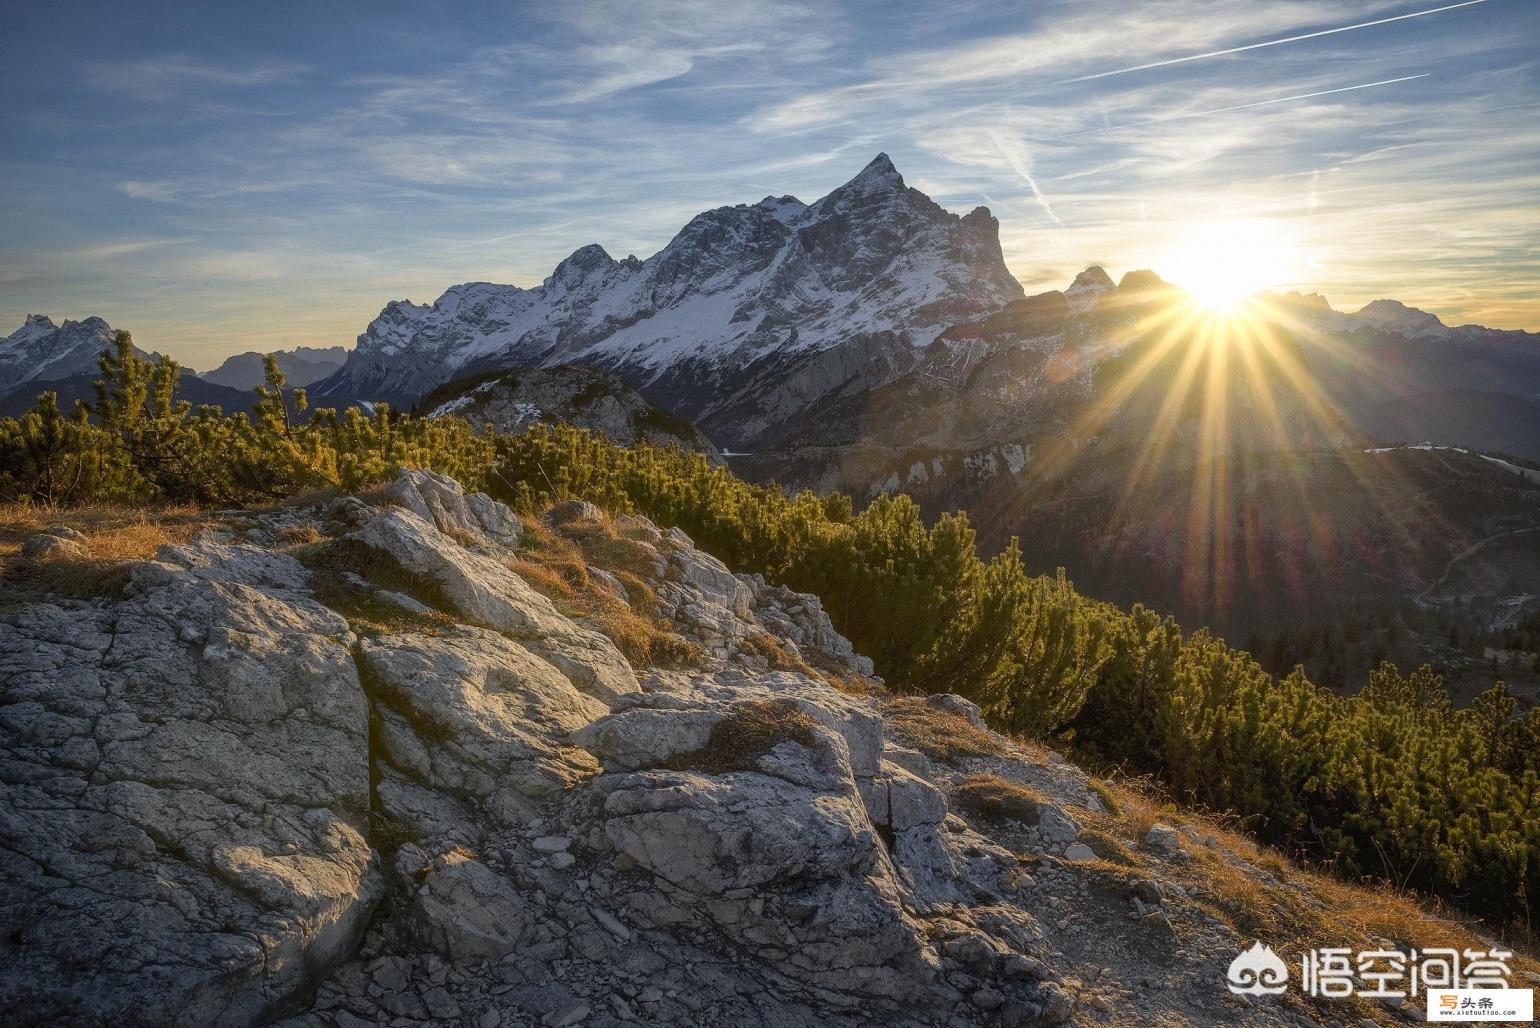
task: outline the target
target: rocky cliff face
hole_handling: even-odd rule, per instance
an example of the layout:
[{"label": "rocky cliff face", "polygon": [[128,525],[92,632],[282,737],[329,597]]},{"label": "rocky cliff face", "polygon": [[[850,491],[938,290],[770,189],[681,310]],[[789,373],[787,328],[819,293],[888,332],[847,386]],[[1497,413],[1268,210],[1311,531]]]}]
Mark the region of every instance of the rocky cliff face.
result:
[{"label": "rocky cliff face", "polygon": [[344,368],[316,388],[321,401],[379,399],[408,405],[448,378],[482,369],[580,363],[614,372],[654,402],[695,422],[724,443],[745,441],[834,390],[881,381],[911,363],[915,353],[950,324],[985,314],[1020,296],[1022,290],[1003,265],[996,220],[982,207],[963,218],[949,213],[906,184],[885,155],[879,155],[858,176],[810,206],[788,196],[704,212],[688,223],[664,249],[646,260],[613,260],[599,245],[584,246],[562,262],[542,285],[529,290],[478,282],[452,288],[430,306],[395,301],[370,325]]},{"label": "rocky cliff face", "polygon": [[[1242,1005],[1221,987],[1226,965],[1243,946],[1207,897],[1220,867],[1279,904],[1318,902],[1196,831],[1120,819],[1078,769],[990,733],[962,698],[892,699],[812,598],[733,572],[674,532],[573,501],[525,524],[498,503],[430,473],[410,472],[371,499],[218,514],[191,540],[132,567],[126,587],[107,596],[32,595],[10,601],[0,620],[0,995],[9,1024],[460,1025],[1021,1026],[1103,1018],[1237,1024],[1313,1024],[1299,999]],[[574,620],[532,586],[532,532],[618,560],[585,572],[610,609],[653,620],[668,657],[633,664],[593,618]],[[27,542],[27,560],[87,560],[91,540],[59,527]]]},{"label": "rocky cliff face", "polygon": [[609,373],[571,365],[488,373],[447,383],[427,395],[418,408],[430,417],[457,416],[500,433],[518,433],[537,423],[563,422],[604,435],[618,445],[628,447],[639,442],[697,450],[719,463],[722,457],[710,440],[692,424],[647,403],[637,392]]}]

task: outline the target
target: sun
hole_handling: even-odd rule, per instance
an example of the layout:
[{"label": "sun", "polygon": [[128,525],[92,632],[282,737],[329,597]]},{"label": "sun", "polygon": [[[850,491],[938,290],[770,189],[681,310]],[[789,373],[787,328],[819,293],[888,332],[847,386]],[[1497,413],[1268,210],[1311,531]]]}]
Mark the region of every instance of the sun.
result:
[{"label": "sun", "polygon": [[1295,249],[1282,224],[1256,219],[1231,219],[1198,224],[1175,240],[1157,268],[1167,280],[1187,291],[1200,306],[1213,311],[1231,313],[1239,310],[1257,292],[1289,282],[1296,263]]}]

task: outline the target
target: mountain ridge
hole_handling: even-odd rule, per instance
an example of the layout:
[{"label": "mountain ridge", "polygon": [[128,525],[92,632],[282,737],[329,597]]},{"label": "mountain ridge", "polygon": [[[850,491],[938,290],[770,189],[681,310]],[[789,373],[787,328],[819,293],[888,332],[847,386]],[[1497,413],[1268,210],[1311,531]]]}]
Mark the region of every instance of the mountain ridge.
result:
[{"label": "mountain ridge", "polygon": [[[347,349],[338,345],[327,347],[312,347],[304,346],[271,352],[291,387],[306,387],[330,374],[346,361]],[[216,367],[198,374],[204,381],[231,388],[249,390],[264,382],[264,353],[257,351],[246,351],[229,356]]]},{"label": "mountain ridge", "polygon": [[998,238],[998,222],[984,207],[956,216],[906,184],[886,155],[879,155],[851,180],[810,205],[788,196],[709,210],[691,219],[664,248],[645,260],[616,260],[594,243],[566,257],[540,286],[529,289],[478,282],[450,288],[431,306],[393,300],[371,324],[343,368],[315,387],[318,401],[365,399],[411,401],[446,377],[504,366],[583,363],[614,372],[657,404],[691,419],[727,443],[795,414],[827,389],[878,382],[911,363],[914,354],[951,323],[987,313],[1022,294],[1006,267]]}]

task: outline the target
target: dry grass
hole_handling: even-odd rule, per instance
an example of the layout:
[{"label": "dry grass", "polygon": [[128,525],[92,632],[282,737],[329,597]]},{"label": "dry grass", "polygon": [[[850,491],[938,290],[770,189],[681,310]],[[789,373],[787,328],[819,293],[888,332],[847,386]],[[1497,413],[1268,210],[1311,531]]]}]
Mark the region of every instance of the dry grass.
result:
[{"label": "dry grass", "polygon": [[413,826],[406,822],[383,813],[371,812],[369,818],[371,844],[383,854],[392,855],[404,844],[419,842],[420,834]]},{"label": "dry grass", "polygon": [[615,531],[609,515],[601,510],[599,519],[592,519],[578,514],[576,508],[564,511],[560,503],[550,509],[547,515],[552,523],[565,535],[572,538],[580,538],[594,536],[615,536]]},{"label": "dry grass", "polygon": [[1122,808],[1112,791],[1099,781],[1092,780],[1088,783],[1090,791],[1098,798],[1107,813],[1115,817],[1122,813]]},{"label": "dry grass", "polygon": [[[1230,819],[1173,807],[1146,778],[1102,783],[1120,814],[1092,814],[1083,819],[1095,830],[1141,841],[1154,821],[1190,826],[1201,841],[1183,838],[1191,860],[1163,863],[1159,876],[1182,885],[1199,904],[1242,935],[1299,951],[1329,946],[1361,946],[1384,938],[1403,948],[1489,949],[1496,942],[1478,922],[1416,896],[1380,883],[1344,881],[1326,871],[1305,867],[1276,849],[1259,843]],[[1506,939],[1500,944],[1521,954],[1510,963],[1515,973],[1540,973],[1540,964],[1526,954],[1527,940]]]},{"label": "dry grass", "polygon": [[882,702],[890,697],[889,691],[881,684],[856,673],[838,662],[830,655],[815,647],[809,647],[803,650],[804,659],[810,664],[818,676],[837,691],[855,697]]},{"label": "dry grass", "polygon": [[279,534],[279,542],[286,547],[295,547],[315,544],[323,541],[324,537],[318,529],[311,525],[294,525],[284,528]]},{"label": "dry grass", "polygon": [[739,644],[739,650],[744,653],[764,659],[770,671],[791,671],[813,676],[817,674],[814,668],[798,655],[786,649],[774,636],[760,632],[744,638]]},{"label": "dry grass", "polygon": [[1012,821],[1031,826],[1038,824],[1040,819],[1039,807],[1048,801],[1039,791],[1026,786],[1011,782],[992,774],[978,773],[969,776],[959,783],[953,791],[953,801],[960,808],[977,817],[997,823]]},{"label": "dry grass", "polygon": [[887,702],[882,711],[885,721],[911,746],[932,758],[951,763],[965,757],[984,757],[1004,755],[1007,751],[1000,739],[991,733],[978,728],[964,717],[932,705],[918,697],[900,697]]},{"label": "dry grass", "polygon": [[586,562],[594,566],[601,567],[617,575],[629,575],[639,580],[647,579],[653,572],[657,552],[644,542],[620,534],[607,522],[608,533],[590,533],[574,538]]},{"label": "dry grass", "polygon": [[[641,567],[645,554],[634,541],[620,537],[608,519],[578,540],[555,533],[538,518],[526,517],[524,541],[518,556],[506,564],[534,588],[553,602],[563,614],[583,623],[611,639],[633,666],[693,666],[705,659],[701,646],[678,635],[655,615],[656,596],[633,569]],[[627,594],[624,600],[588,573],[590,564],[615,574]]]},{"label": "dry grass", "polygon": [[[186,542],[198,530],[198,509],[184,506],[157,508],[99,506],[49,512],[31,505],[0,505],[0,590],[6,606],[34,601],[49,596],[71,598],[119,597],[133,563],[151,558],[164,545]],[[86,557],[56,554],[25,558],[20,552],[22,543],[32,535],[54,526],[68,527],[85,535]]]},{"label": "dry grass", "polygon": [[1125,844],[1112,834],[1095,829],[1089,829],[1082,832],[1077,841],[1088,846],[1095,855],[1101,860],[1126,867],[1138,867],[1142,863]]},{"label": "dry grass", "polygon": [[688,769],[714,774],[754,769],[761,758],[782,742],[789,741],[810,747],[814,744],[813,731],[818,722],[787,699],[741,704],[716,725],[706,746],[699,750],[676,755],[668,766],[681,770]]},{"label": "dry grass", "polygon": [[69,527],[86,535],[92,549],[109,559],[143,559],[153,556],[155,548],[168,542],[184,542],[195,530],[201,512],[193,506],[140,507],[96,506],[49,511],[31,504],[0,504],[0,557],[8,557],[16,553],[27,537],[53,526]]}]

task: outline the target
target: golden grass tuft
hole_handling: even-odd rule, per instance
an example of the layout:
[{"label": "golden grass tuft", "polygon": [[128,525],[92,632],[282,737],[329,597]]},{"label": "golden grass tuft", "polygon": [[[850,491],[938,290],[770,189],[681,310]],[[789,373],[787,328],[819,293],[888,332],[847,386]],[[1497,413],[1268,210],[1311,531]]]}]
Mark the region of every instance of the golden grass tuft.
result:
[{"label": "golden grass tuft", "polygon": [[[634,541],[619,536],[612,522],[605,520],[577,539],[556,533],[539,518],[525,516],[522,520],[526,532],[518,556],[507,561],[507,566],[554,603],[561,612],[608,637],[634,667],[695,666],[705,658],[704,650],[697,644],[677,634],[655,615],[657,598],[636,570],[646,570],[651,561]],[[627,596],[616,596],[608,586],[589,573],[589,565],[609,571],[619,581]]]},{"label": "golden grass tuft", "polygon": [[1033,788],[1009,781],[992,774],[978,773],[970,775],[957,784],[953,791],[953,802],[961,809],[975,816],[997,823],[1015,821],[1029,826],[1038,824],[1040,819],[1039,807],[1048,801],[1045,796]]},{"label": "golden grass tuft", "polygon": [[978,728],[964,717],[930,704],[918,697],[898,697],[889,701],[882,709],[884,719],[906,743],[932,758],[951,763],[966,757],[985,757],[1005,755],[1008,751],[999,738],[989,732]]},{"label": "golden grass tuft", "polygon": [[740,652],[765,659],[769,670],[799,672],[813,677],[818,673],[803,658],[784,647],[778,639],[766,633],[760,632],[745,637],[739,644]]},{"label": "golden grass tuft", "polygon": [[279,540],[282,545],[289,547],[301,546],[315,544],[323,541],[324,537],[318,529],[311,525],[292,525],[283,529],[279,534]]},{"label": "golden grass tuft", "polygon": [[1154,821],[1190,826],[1199,838],[1183,838],[1191,859],[1161,863],[1158,877],[1182,885],[1199,905],[1247,938],[1257,938],[1296,951],[1332,946],[1366,946],[1382,938],[1404,948],[1488,949],[1497,943],[1520,954],[1509,964],[1516,974],[1540,973],[1540,964],[1525,952],[1529,939],[1508,938],[1496,941],[1484,926],[1441,905],[1382,883],[1345,881],[1326,870],[1305,866],[1244,832],[1232,819],[1190,810],[1176,810],[1147,778],[1102,782],[1120,813],[1090,814],[1084,819],[1095,830],[1141,841]]},{"label": "golden grass tuft", "polygon": [[1127,867],[1137,867],[1142,863],[1131,850],[1113,834],[1092,828],[1082,832],[1077,841],[1087,845],[1098,858],[1107,862]]},{"label": "golden grass tuft", "polygon": [[[99,506],[50,511],[26,504],[0,505],[0,592],[5,606],[24,604],[50,596],[79,599],[119,597],[133,563],[152,558],[163,545],[187,542],[198,529],[198,509],[185,506],[155,508]],[[22,556],[19,549],[27,538],[51,526],[66,526],[85,535],[86,556],[55,554],[33,557]]]},{"label": "golden grass tuft", "polygon": [[680,770],[696,770],[712,774],[754,769],[761,758],[782,742],[789,741],[810,747],[814,744],[813,731],[818,723],[789,700],[769,700],[746,703],[736,707],[716,725],[706,746],[698,750],[676,755],[669,763],[670,767]]}]

